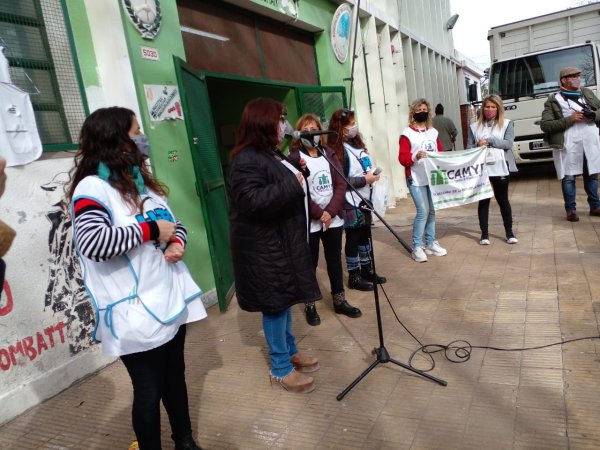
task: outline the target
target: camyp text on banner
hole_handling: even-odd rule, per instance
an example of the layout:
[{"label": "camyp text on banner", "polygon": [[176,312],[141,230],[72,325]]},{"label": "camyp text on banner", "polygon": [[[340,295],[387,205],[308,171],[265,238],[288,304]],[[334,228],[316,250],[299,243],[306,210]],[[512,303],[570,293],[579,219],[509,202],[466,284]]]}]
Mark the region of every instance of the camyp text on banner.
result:
[{"label": "camyp text on banner", "polygon": [[462,205],[492,197],[493,193],[486,168],[486,147],[479,147],[463,151],[443,152],[428,152],[424,161],[435,210]]}]

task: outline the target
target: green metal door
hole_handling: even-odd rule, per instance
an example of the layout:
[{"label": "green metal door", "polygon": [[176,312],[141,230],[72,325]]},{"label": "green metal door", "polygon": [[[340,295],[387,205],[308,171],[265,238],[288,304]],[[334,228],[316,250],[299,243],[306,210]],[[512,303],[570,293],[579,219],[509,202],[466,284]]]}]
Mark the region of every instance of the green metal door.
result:
[{"label": "green metal door", "polygon": [[196,177],[196,191],[200,198],[206,225],[208,243],[211,256],[220,311],[225,311],[234,291],[234,280],[229,241],[229,231],[228,208],[225,182],[219,154],[206,81],[205,77],[179,58],[174,57],[178,81],[181,91],[182,104],[192,155]]},{"label": "green metal door", "polygon": [[340,86],[307,87],[303,86],[296,88],[296,93],[299,116],[306,113],[312,113],[319,116],[323,124],[327,124],[333,112],[341,108],[345,108],[347,104],[345,87]]}]

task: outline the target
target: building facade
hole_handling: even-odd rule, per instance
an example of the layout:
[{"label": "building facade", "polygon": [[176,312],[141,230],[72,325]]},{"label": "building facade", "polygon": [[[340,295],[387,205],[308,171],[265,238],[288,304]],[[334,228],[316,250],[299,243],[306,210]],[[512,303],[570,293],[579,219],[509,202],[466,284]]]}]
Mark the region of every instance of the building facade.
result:
[{"label": "building facade", "polygon": [[0,5],[0,39],[15,87],[29,94],[44,152],[40,158],[28,164],[8,168],[7,192],[0,201],[2,219],[17,229],[18,235],[5,259],[8,271],[0,303],[0,424],[67,387],[75,380],[109,363],[90,342],[94,315],[71,244],[71,227],[63,190],[77,148],[78,132],[87,114],[100,107],[117,105],[134,109],[152,146],[150,161],[155,175],[169,186],[171,207],[190,232],[185,261],[203,291],[206,305],[218,304],[223,312],[234,291],[229,253],[225,172],[241,111],[246,102],[258,96],[272,97],[286,104],[291,124],[304,112],[316,112],[325,122],[336,108],[354,107],[360,129],[376,164],[382,167],[389,207],[407,194],[403,171],[397,162],[399,134],[407,126],[409,102],[421,96],[445,106],[447,116],[459,123],[458,62],[453,55],[449,0],[383,0],[358,3],[326,0],[242,0],[220,1],[178,0],[24,0]]}]

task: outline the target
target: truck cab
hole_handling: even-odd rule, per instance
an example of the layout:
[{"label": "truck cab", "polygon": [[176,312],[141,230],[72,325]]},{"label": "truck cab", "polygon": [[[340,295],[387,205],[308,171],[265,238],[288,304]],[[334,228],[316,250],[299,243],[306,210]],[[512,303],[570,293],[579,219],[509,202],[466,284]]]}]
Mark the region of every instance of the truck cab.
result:
[{"label": "truck cab", "polygon": [[489,81],[490,93],[497,94],[503,99],[506,117],[512,120],[515,126],[515,138],[513,150],[517,164],[552,161],[552,151],[544,141],[544,135],[540,128],[540,120],[546,99],[551,94],[559,91],[560,87],[558,75],[561,68],[571,66],[581,69],[581,86],[591,88],[596,94],[599,89],[599,50],[597,44],[589,42],[584,44],[567,46],[556,49],[529,53],[516,57],[493,62],[490,70]]}]

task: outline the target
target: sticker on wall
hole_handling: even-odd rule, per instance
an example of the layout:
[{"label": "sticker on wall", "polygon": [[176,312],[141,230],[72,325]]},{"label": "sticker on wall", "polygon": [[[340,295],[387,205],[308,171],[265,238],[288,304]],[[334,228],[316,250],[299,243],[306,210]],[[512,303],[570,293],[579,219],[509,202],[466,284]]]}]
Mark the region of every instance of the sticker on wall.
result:
[{"label": "sticker on wall", "polygon": [[331,43],[333,51],[338,61],[342,64],[346,62],[348,55],[348,51],[350,43],[352,11],[350,6],[345,3],[338,7],[333,16],[331,28]]},{"label": "sticker on wall", "polygon": [[144,39],[154,39],[158,33],[160,29],[162,17],[160,4],[160,0],[122,0],[124,9],[131,22],[140,33]]},{"label": "sticker on wall", "polygon": [[159,61],[160,59],[159,54],[157,49],[149,47],[143,46],[139,48],[141,48],[141,54],[142,58],[154,61]]},{"label": "sticker on wall", "polygon": [[170,150],[167,155],[168,157],[168,161],[171,162],[175,162],[179,160],[179,155],[178,150]]},{"label": "sticker on wall", "polygon": [[148,111],[152,121],[177,120],[183,120],[183,113],[179,93],[176,85],[144,85],[144,89],[148,107]]}]

